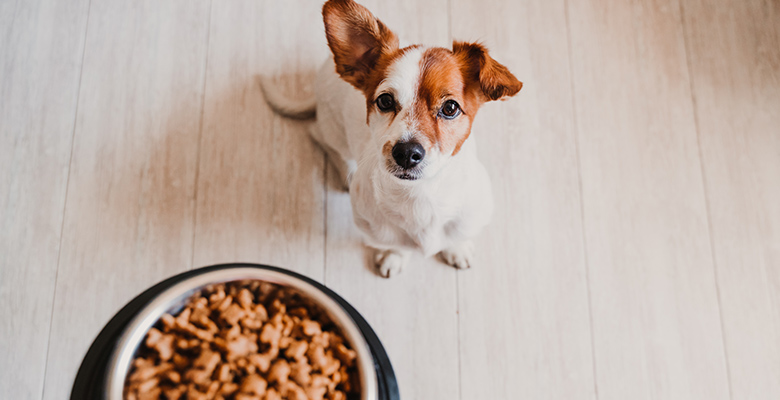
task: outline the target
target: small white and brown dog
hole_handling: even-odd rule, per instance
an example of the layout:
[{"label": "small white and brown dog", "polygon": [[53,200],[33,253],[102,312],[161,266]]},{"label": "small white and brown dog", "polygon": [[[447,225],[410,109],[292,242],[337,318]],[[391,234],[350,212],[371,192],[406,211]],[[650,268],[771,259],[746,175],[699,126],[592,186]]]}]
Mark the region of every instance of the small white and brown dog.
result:
[{"label": "small white and brown dog", "polygon": [[483,45],[454,41],[452,49],[414,45],[400,48],[397,36],[364,7],[351,0],[329,0],[322,6],[327,39],[332,55],[318,72],[313,98],[299,102],[290,100],[273,89],[265,79],[260,80],[268,104],[278,113],[294,118],[316,117],[316,123],[310,127],[311,135],[325,150],[349,189],[355,222],[364,236],[366,244],[377,250],[375,260],[381,276],[389,277],[401,271],[414,250],[427,256],[439,255],[443,261],[458,268],[469,268],[473,262],[474,246],[471,240],[489,221],[492,211],[492,198],[489,177],[477,157],[475,139],[471,132],[472,123],[481,105],[487,101],[503,99],[515,95],[523,86],[507,68],[490,57]]}]

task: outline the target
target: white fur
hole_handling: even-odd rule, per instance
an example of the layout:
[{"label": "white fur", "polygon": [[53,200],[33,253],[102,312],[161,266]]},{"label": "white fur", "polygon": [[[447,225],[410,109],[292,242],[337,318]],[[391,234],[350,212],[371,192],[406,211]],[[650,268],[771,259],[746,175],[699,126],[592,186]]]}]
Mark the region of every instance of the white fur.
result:
[{"label": "white fur", "polygon": [[423,53],[422,49],[417,48],[406,52],[402,57],[394,62],[388,69],[387,76],[379,85],[377,89],[377,94],[385,92],[393,93],[396,100],[401,104],[403,109],[412,104],[419,85],[420,73],[420,63]]},{"label": "white fur", "polygon": [[298,101],[293,100],[288,98],[276,90],[272,90],[273,86],[269,77],[260,76],[260,86],[269,105],[271,105],[275,112],[291,118],[302,119],[314,118],[316,111],[316,98],[312,97]]},{"label": "white fur", "polygon": [[420,59],[424,49],[418,48],[407,53],[388,70],[387,77],[377,88],[377,96],[384,91],[392,93],[401,105],[401,112],[390,125],[388,114],[371,113],[366,124],[366,100],[363,94],[344,81],[335,73],[333,59],[327,60],[319,71],[315,87],[317,123],[311,127],[311,136],[321,144],[349,187],[355,223],[363,234],[366,244],[378,250],[376,262],[381,274],[387,277],[398,273],[408,261],[411,252],[418,251],[429,257],[438,253],[444,261],[459,268],[469,268],[473,260],[473,245],[470,240],[489,222],[492,211],[492,199],[489,178],[483,166],[477,159],[475,137],[473,131],[456,156],[442,154],[435,148],[426,153],[420,179],[412,181],[399,179],[388,171],[386,158],[382,153],[382,146],[387,142],[395,143],[399,138],[409,139],[419,134],[416,126],[403,116],[414,99],[420,75]]}]

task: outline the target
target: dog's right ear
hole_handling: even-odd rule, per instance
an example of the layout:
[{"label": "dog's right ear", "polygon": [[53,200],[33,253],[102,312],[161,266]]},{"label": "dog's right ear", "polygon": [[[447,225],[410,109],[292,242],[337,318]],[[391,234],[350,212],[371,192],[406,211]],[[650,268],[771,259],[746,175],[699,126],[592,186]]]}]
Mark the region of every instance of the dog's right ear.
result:
[{"label": "dog's right ear", "polygon": [[328,44],[333,54],[337,73],[346,81],[360,90],[364,90],[367,78],[375,67],[381,55],[390,53],[398,49],[398,40],[395,34],[364,7],[351,0],[328,0],[323,7],[323,16]]},{"label": "dog's right ear", "polygon": [[462,65],[462,70],[467,80],[480,88],[484,101],[488,101],[501,100],[515,95],[520,91],[523,85],[506,67],[495,60],[488,54],[488,50],[482,45],[478,43],[470,43],[455,41],[453,44],[453,52],[460,61]]}]

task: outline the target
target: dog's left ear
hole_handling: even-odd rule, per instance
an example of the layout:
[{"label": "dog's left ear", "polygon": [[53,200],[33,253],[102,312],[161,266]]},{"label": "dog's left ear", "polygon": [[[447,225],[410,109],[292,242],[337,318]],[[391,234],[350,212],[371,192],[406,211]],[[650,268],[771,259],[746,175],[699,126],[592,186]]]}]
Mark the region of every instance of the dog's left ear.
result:
[{"label": "dog's left ear", "polygon": [[499,100],[513,96],[520,91],[523,85],[506,67],[495,60],[488,54],[488,50],[482,44],[453,41],[453,52],[461,64],[461,70],[468,83],[479,87],[485,101]]},{"label": "dog's left ear", "polygon": [[368,77],[382,54],[387,54],[398,49],[398,39],[394,33],[367,9],[351,0],[328,0],[323,7],[323,16],[328,44],[333,54],[336,65],[336,70],[343,79],[360,90],[364,89]]}]

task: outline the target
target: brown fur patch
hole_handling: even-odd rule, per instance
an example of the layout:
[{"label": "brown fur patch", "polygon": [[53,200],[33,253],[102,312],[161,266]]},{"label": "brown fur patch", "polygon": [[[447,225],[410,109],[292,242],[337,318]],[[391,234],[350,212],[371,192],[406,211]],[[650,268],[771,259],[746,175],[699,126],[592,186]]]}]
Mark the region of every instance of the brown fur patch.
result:
[{"label": "brown fur patch", "polygon": [[[442,153],[456,155],[470,134],[472,124],[479,108],[486,101],[496,100],[515,95],[523,86],[507,68],[490,57],[485,47],[479,44],[454,42],[452,51],[442,48],[429,48],[423,53],[420,64],[421,70],[421,77],[416,98],[408,117],[414,120],[425,140],[421,140],[423,146],[436,144]],[[438,113],[447,100],[455,100],[460,106],[461,114],[453,119],[446,119]]]},{"label": "brown fur patch", "polygon": [[459,60],[463,75],[469,83],[477,85],[481,91],[486,101],[497,100],[513,96],[520,91],[523,85],[506,67],[495,60],[488,54],[488,50],[482,45],[478,43],[470,43],[455,41],[453,43],[453,53]]},{"label": "brown fur patch", "polygon": [[388,159],[392,158],[392,150],[394,146],[394,144],[389,141],[383,145],[382,150],[382,154],[386,157],[384,158]]},{"label": "brown fur patch", "polygon": [[[374,69],[368,76],[363,86],[359,88],[365,95],[367,102],[367,120],[369,115],[377,109],[375,102],[377,94],[376,89],[387,76],[387,71],[391,65],[405,55],[410,50],[420,47],[419,45],[413,45],[401,49],[397,49],[381,56],[378,60]],[[393,116],[391,120],[395,118],[397,111]]]},{"label": "brown fur patch", "polygon": [[368,77],[374,70],[378,61],[383,56],[398,50],[398,40],[396,35],[367,9],[351,0],[329,0],[324,4],[322,12],[328,44],[333,54],[337,73],[345,80],[357,88],[362,90]]},{"label": "brown fur patch", "polygon": [[[469,136],[473,119],[477,112],[481,103],[462,74],[460,62],[450,50],[442,48],[430,48],[425,51],[421,59],[421,78],[413,108],[410,114],[420,128],[421,134],[425,137],[426,141],[436,145],[442,153],[455,155],[459,152],[462,145]],[[461,114],[452,120],[440,116],[439,111],[447,100],[455,100],[461,108]]]}]

